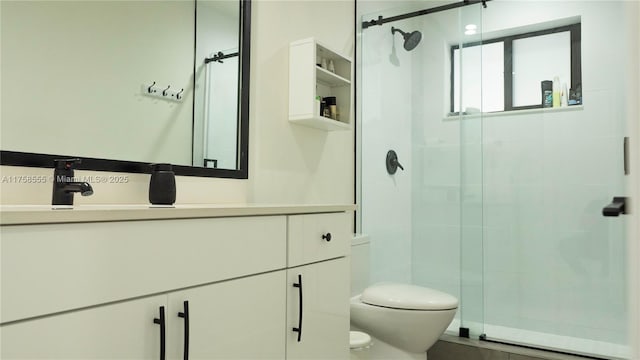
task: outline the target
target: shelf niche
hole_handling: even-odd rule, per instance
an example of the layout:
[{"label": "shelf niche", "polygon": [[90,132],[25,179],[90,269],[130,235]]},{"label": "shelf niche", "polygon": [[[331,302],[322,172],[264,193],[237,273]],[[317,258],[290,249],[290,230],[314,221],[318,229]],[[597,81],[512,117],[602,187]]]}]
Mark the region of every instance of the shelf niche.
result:
[{"label": "shelf niche", "polygon": [[[327,131],[346,130],[351,129],[352,118],[352,60],[345,56],[319,43],[313,38],[291,42],[289,50],[289,121],[295,124],[311,127]],[[335,96],[339,115],[338,120],[326,117],[320,115],[319,105],[316,99],[319,95],[320,98]],[[332,61],[336,72],[330,71],[320,66],[323,58],[328,65]]]}]

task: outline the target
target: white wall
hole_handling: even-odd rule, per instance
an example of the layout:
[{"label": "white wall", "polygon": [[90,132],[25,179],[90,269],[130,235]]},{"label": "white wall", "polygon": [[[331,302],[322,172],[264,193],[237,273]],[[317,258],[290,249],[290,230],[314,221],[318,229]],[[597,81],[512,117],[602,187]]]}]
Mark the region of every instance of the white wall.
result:
[{"label": "white wall", "polygon": [[[326,133],[289,124],[287,120],[288,98],[287,50],[289,42],[296,39],[313,36],[344,53],[353,55],[353,1],[304,1],[300,2],[253,0],[251,74],[249,180],[219,179],[188,177],[177,177],[177,204],[184,203],[260,202],[305,204],[310,203],[352,203],[354,187],[353,164],[353,131]],[[88,197],[76,196],[76,204],[127,203],[147,203],[149,174],[123,174],[129,176],[129,184],[94,184],[95,195]],[[51,197],[51,184],[34,184],[0,183],[0,204],[49,204]],[[0,176],[35,174],[48,176],[53,170],[2,166]],[[78,176],[108,175],[103,172],[77,171]]]},{"label": "white wall", "polygon": [[254,9],[259,15],[253,24],[252,37],[254,44],[252,56],[251,117],[250,167],[249,173],[252,178],[250,196],[256,202],[274,203],[278,202],[307,203],[352,202],[354,194],[354,154],[353,131],[326,132],[288,123],[288,46],[291,41],[312,37],[346,55],[353,56],[354,50],[353,28],[354,4],[350,1],[259,1],[254,4]]}]

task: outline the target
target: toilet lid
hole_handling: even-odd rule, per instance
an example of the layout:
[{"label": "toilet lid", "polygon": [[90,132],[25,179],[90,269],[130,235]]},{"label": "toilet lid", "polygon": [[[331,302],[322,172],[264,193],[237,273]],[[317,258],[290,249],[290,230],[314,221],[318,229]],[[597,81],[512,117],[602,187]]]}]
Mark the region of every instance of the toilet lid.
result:
[{"label": "toilet lid", "polygon": [[370,305],[400,309],[417,310],[445,310],[458,308],[458,300],[454,296],[432,289],[413,285],[392,283],[382,283],[368,287],[362,294],[361,301]]}]

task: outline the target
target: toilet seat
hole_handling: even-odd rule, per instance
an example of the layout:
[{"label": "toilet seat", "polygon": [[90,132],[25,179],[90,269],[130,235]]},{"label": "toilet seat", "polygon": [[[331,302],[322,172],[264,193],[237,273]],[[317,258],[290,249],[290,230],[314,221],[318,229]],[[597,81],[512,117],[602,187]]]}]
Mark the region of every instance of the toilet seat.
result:
[{"label": "toilet seat", "polygon": [[371,286],[364,290],[361,296],[361,301],[370,305],[398,309],[411,310],[449,310],[458,308],[458,300],[454,296],[432,289],[424,287],[406,284],[390,283],[379,283]]}]

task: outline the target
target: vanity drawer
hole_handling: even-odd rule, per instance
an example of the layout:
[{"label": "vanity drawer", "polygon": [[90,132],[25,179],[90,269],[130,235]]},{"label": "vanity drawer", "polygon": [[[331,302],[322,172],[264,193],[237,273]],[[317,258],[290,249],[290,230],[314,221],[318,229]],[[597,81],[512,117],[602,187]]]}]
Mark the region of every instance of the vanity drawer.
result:
[{"label": "vanity drawer", "polygon": [[294,215],[288,217],[288,266],[291,267],[348,255],[350,250],[352,231],[351,232],[352,213],[343,212],[333,213]]},{"label": "vanity drawer", "polygon": [[286,268],[286,216],[263,216],[227,218],[61,224],[7,226],[0,227],[1,284],[1,323],[10,321],[158,293],[279,269]]}]

